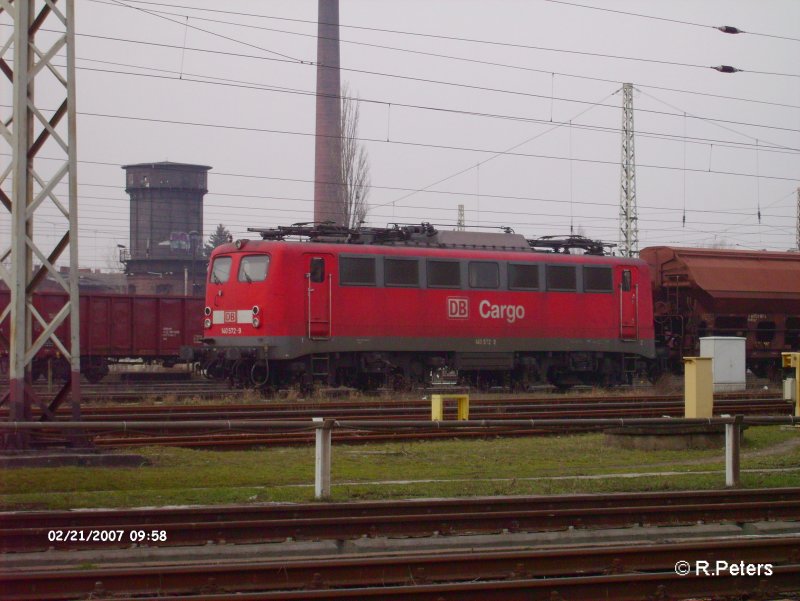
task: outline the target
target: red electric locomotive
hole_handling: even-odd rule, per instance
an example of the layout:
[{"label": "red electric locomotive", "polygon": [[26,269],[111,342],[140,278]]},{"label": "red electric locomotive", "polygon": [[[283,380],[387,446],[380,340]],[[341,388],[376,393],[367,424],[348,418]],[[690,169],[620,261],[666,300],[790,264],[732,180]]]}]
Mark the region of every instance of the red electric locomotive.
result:
[{"label": "red electric locomotive", "polygon": [[[647,369],[655,355],[649,270],[642,260],[603,256],[603,245],[583,238],[532,241],[513,233],[477,233],[438,231],[428,224],[351,230],[334,225],[300,225],[259,230],[263,240],[241,240],[215,248],[208,273],[203,341],[213,352],[205,370],[210,376],[229,377],[241,385],[280,386],[291,384],[398,388],[426,384],[443,373],[457,373],[461,382],[477,386],[510,385],[521,388],[544,380],[561,387],[578,382],[614,383]],[[585,254],[569,254],[568,247],[583,247]]]}]

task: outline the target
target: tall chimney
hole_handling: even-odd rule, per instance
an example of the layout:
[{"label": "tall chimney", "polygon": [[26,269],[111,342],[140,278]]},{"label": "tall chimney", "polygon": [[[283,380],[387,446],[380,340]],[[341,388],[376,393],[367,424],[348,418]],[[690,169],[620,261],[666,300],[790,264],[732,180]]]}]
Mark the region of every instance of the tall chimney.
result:
[{"label": "tall chimney", "polygon": [[314,212],[314,222],[330,221],[344,226],[343,198],[341,180],[341,129],[339,31],[339,0],[318,0],[318,21],[316,117],[315,170]]}]

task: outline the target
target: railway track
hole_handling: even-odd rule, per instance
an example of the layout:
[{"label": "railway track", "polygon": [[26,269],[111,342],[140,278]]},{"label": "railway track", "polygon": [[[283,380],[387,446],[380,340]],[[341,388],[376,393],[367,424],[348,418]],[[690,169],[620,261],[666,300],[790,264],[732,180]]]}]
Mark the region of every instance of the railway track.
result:
[{"label": "railway track", "polygon": [[[138,408],[134,411],[122,411],[118,408],[111,412],[91,412],[84,416],[90,430],[92,421],[175,421],[212,419],[249,420],[300,420],[315,417],[331,417],[354,420],[428,420],[431,408],[426,401],[411,401],[372,407],[361,404],[343,404],[300,407],[289,405],[238,406],[233,408],[223,405],[206,408],[179,406]],[[683,401],[634,399],[608,401],[570,402],[549,403],[527,399],[518,399],[511,401],[476,401],[470,408],[470,419],[516,420],[588,418],[681,417],[684,412]],[[273,432],[233,432],[188,434],[167,427],[158,432],[138,433],[131,431],[124,434],[97,434],[94,438],[95,446],[109,448],[146,446],[150,445],[228,448],[237,448],[259,445],[294,445],[311,443],[314,435],[312,431]],[[457,431],[389,432],[338,430],[333,433],[333,441],[357,443],[440,438],[477,438],[486,436],[485,430],[477,428]],[[769,415],[786,414],[791,411],[790,405],[779,399],[759,399],[755,400],[722,400],[715,403],[715,414]],[[505,436],[544,434],[553,430],[516,429],[510,426],[501,434]],[[558,432],[572,432],[591,431],[592,427],[566,426]]]},{"label": "railway track", "polygon": [[[754,540],[720,539],[665,544],[505,550],[413,552],[321,558],[236,562],[195,563],[187,565],[144,565],[125,567],[32,570],[0,573],[1,601],[56,601],[79,598],[112,599],[120,598],[190,600],[360,599],[503,600],[512,599],[574,601],[610,598],[618,601],[649,599],[681,599],[735,594],[737,598],[800,591],[800,564],[797,559],[798,535]],[[678,575],[673,567],[680,562],[711,567],[742,563],[758,566],[758,575],[738,577],[725,574],[712,576]]]},{"label": "railway track", "polygon": [[[225,382],[203,379],[192,379],[183,381],[171,382],[123,381],[92,384],[81,382],[81,391],[82,401],[86,403],[101,402],[139,402],[146,400],[191,398],[210,399],[226,397],[239,392],[230,388]],[[39,393],[44,393],[49,390],[46,384],[36,383],[33,390]],[[0,389],[5,384],[0,382]],[[54,386],[55,390],[60,386]]]},{"label": "railway track", "polygon": [[[687,492],[544,496],[361,502],[336,504],[323,503],[100,510],[0,512],[0,552],[7,553],[61,549],[124,548],[131,547],[138,531],[166,531],[166,539],[147,541],[146,546],[172,546],[206,544],[211,541],[241,544],[293,540],[341,539],[382,536],[419,536],[563,530],[571,527],[596,528],[730,522],[747,522],[773,520],[800,521],[800,488]],[[92,531],[114,532],[113,540],[88,540]],[[51,540],[53,531],[78,533],[59,540]]]},{"label": "railway track", "polygon": [[[87,409],[95,403],[135,403],[167,400],[190,399],[212,400],[239,396],[246,392],[241,389],[231,388],[227,382],[202,378],[192,378],[187,380],[173,381],[105,381],[94,384],[81,382],[82,401]],[[323,404],[334,403],[369,402],[373,404],[395,403],[395,400],[387,400],[387,396],[394,395],[391,391],[384,390],[366,395],[367,401],[351,401],[334,399],[346,399],[358,393],[354,390],[342,388],[322,389],[319,393]],[[630,392],[606,397],[590,397],[592,390],[587,388],[585,393],[573,392],[569,394],[557,393],[555,389],[524,395],[539,400],[549,399],[554,402],[562,400],[598,398],[630,398]],[[776,392],[768,392],[754,388],[744,392],[717,393],[716,397],[729,399],[742,398],[759,398],[775,396]],[[513,396],[511,392],[498,390],[490,392],[471,392],[474,397],[489,397],[500,398]],[[667,396],[677,397],[679,395],[660,395],[649,392],[653,388],[645,387],[635,397],[645,399],[663,398]],[[34,392],[45,394],[52,392],[45,383],[38,382],[33,385]],[[419,395],[428,395],[432,393],[448,393],[448,388],[443,388],[415,391]],[[8,380],[0,378],[0,393],[9,388]],[[296,405],[315,401],[304,400],[282,403]],[[61,384],[53,384],[53,390],[58,388]],[[289,391],[280,391],[288,396]],[[254,391],[246,391],[252,395]],[[280,396],[275,401],[280,402]]]},{"label": "railway track", "polygon": [[[192,404],[141,404],[85,405],[81,414],[96,447],[105,448],[136,447],[154,445],[202,448],[242,448],[264,445],[294,445],[307,444],[313,440],[313,432],[307,431],[256,433],[240,429],[236,431],[192,433],[166,427],[158,431],[138,432],[133,428],[124,434],[103,432],[92,428],[92,422],[114,421],[118,422],[231,420],[244,421],[301,420],[322,417],[351,420],[428,420],[430,415],[430,401],[426,399],[370,399],[352,400]],[[591,418],[682,417],[684,410],[682,395],[656,395],[636,396],[618,395],[595,397],[578,396],[566,397],[474,397],[470,410],[470,419],[514,420]],[[714,414],[769,415],[789,414],[793,407],[775,395],[734,393],[717,395]],[[401,432],[335,431],[334,441],[361,443],[421,439],[486,437],[486,432],[480,428],[453,431]],[[37,434],[35,438],[43,446],[64,444],[61,436]],[[503,436],[541,434],[553,431],[508,428]],[[560,433],[588,431],[592,428],[572,426],[559,429]],[[70,420],[67,406],[57,413],[57,419]],[[452,407],[446,410],[446,418],[456,410]]]},{"label": "railway track", "polygon": [[[772,595],[800,591],[800,535],[769,537],[734,537],[655,544],[507,549],[458,549],[455,535],[450,550],[422,551],[415,549],[390,553],[288,558],[275,560],[169,563],[70,568],[3,570],[0,574],[0,601],[58,601],[68,599],[152,599],[229,601],[287,599],[485,599],[582,600],[675,599],[709,596]],[[589,528],[693,523],[779,519],[800,520],[800,488],[633,494],[519,497],[326,504],[170,508],[158,509],[18,512],[0,513],[0,539],[3,553],[41,550],[48,530],[168,529],[168,540],[147,545],[195,545],[210,542],[247,543],[302,538],[344,538],[366,536],[412,536],[563,529],[570,526]],[[673,567],[680,561],[718,568],[717,562],[770,565],[770,576],[679,576]],[[45,543],[57,549],[92,549],[93,545],[85,541],[79,544]]]},{"label": "railway track", "polygon": [[[176,404],[172,403],[107,405],[99,406],[90,404],[82,406],[82,415],[85,420],[104,421],[122,420],[219,419],[267,419],[274,416],[289,419],[334,415],[341,418],[370,417],[389,415],[393,417],[419,417],[430,413],[430,399],[365,399],[354,401],[335,401],[262,402],[201,404]],[[644,395],[635,397],[619,395],[591,397],[580,396],[562,397],[496,397],[472,396],[471,413],[491,415],[530,412],[563,412],[567,414],[584,411],[627,411],[635,409],[657,415],[659,411],[683,407],[683,395]],[[719,408],[732,409],[739,407],[771,410],[783,409],[789,405],[777,395],[756,393],[747,395],[737,394],[717,395],[715,403]],[[62,419],[70,419],[70,408],[62,406],[56,415]],[[7,415],[7,408],[1,408],[0,415]]]}]

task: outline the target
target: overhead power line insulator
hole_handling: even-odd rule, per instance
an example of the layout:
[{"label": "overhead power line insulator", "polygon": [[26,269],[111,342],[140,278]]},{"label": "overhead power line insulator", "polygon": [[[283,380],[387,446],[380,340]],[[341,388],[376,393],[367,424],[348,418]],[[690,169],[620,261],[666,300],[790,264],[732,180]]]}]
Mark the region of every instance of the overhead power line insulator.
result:
[{"label": "overhead power line insulator", "polygon": [[724,33],[733,34],[745,33],[744,31],[732,26],[720,26],[716,28]]},{"label": "overhead power line insulator", "polygon": [[732,66],[724,65],[719,65],[721,66],[710,67],[720,72],[725,73],[731,73],[740,72],[741,70]]}]

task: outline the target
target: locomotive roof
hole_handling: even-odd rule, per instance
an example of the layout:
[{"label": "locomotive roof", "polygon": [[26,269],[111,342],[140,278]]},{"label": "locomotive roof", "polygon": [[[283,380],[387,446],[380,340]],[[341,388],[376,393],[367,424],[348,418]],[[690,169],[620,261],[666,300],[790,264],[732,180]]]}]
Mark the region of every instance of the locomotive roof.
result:
[{"label": "locomotive roof", "polygon": [[655,284],[669,287],[682,286],[691,286],[701,289],[714,298],[763,298],[800,299],[800,254],[785,252],[751,251],[665,247],[651,247],[642,250],[639,256],[650,264]]},{"label": "locomotive roof", "polygon": [[284,240],[288,237],[297,236],[306,239],[310,242],[356,245],[408,246],[501,251],[532,251],[566,253],[571,249],[582,249],[589,255],[605,255],[605,249],[614,246],[580,236],[555,237],[551,236],[535,239],[528,239],[509,228],[503,228],[503,232],[485,232],[438,230],[432,224],[408,225],[395,224],[386,228],[347,228],[327,223],[321,224],[304,223],[265,229],[248,227],[248,231],[258,232],[264,240]]}]

